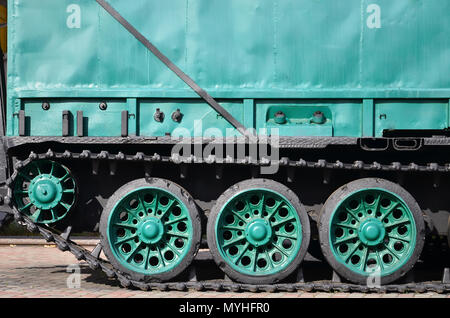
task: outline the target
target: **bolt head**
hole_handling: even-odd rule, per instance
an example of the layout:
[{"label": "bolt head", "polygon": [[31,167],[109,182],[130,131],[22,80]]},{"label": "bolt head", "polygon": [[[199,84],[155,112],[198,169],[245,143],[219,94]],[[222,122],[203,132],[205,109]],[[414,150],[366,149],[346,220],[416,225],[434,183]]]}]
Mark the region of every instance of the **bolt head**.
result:
[{"label": "bolt head", "polygon": [[321,111],[316,111],[315,113],[314,111],[312,122],[316,124],[323,124],[327,121],[326,120],[324,113]]},{"label": "bolt head", "polygon": [[280,111],[279,111],[275,113],[274,118],[275,122],[278,124],[282,124],[286,123],[287,119],[286,121],[286,116],[284,112]]},{"label": "bolt head", "polygon": [[156,110],[156,111],[154,115],[154,120],[158,122],[163,122],[164,118],[165,117],[163,112],[161,112],[159,108],[157,109]]},{"label": "bolt head", "polygon": [[178,109],[174,112],[173,112],[172,116],[172,120],[176,122],[180,122],[183,116],[181,112],[180,113],[180,109]]}]

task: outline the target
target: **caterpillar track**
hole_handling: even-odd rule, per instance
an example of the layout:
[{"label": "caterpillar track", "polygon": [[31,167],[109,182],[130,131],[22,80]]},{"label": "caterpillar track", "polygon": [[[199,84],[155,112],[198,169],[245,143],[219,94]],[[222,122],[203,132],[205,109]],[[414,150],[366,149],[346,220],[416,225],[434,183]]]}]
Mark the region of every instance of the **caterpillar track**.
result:
[{"label": "caterpillar track", "polygon": [[[391,292],[403,293],[408,292],[422,293],[427,292],[446,293],[450,292],[450,284],[448,280],[448,271],[442,282],[395,284],[383,285],[379,287],[371,287],[341,282],[320,281],[314,282],[304,282],[300,280],[295,283],[261,284],[245,284],[224,280],[209,282],[196,281],[195,269],[191,268],[187,280],[180,282],[167,282],[163,283],[139,281],[115,268],[107,261],[99,257],[102,248],[100,244],[91,252],[70,240],[70,227],[65,231],[61,233],[45,225],[37,224],[17,209],[13,199],[13,185],[21,169],[33,161],[45,159],[49,160],[62,159],[85,160],[91,161],[95,160],[106,161],[112,163],[116,161],[150,162],[163,162],[175,164],[186,163],[192,164],[216,162],[215,158],[202,159],[198,158],[192,158],[186,159],[155,154],[151,156],[139,152],[134,155],[130,155],[119,152],[113,155],[107,151],[93,152],[89,151],[75,152],[70,151],[58,152],[50,149],[45,153],[39,153],[31,152],[26,160],[15,162],[14,171],[7,181],[8,193],[4,201],[11,206],[15,220],[22,224],[31,232],[39,232],[47,242],[54,242],[61,251],[70,251],[77,259],[86,261],[93,270],[101,269],[108,277],[118,279],[122,286],[128,288],[134,287],[144,290],[159,290],[164,291],[193,289],[199,291],[211,290],[215,291],[280,292],[293,292],[297,291],[316,292],[358,292],[365,293],[376,292],[380,293]],[[280,166],[300,168],[327,169],[394,171],[403,171],[450,172],[450,164],[429,163],[425,165],[418,165],[413,163],[405,165],[395,161],[389,164],[369,163],[358,161],[351,163],[340,162],[328,162],[324,160],[308,161],[302,159],[294,161],[283,157],[279,162]],[[233,160],[221,161],[222,164],[249,164],[255,166],[268,165],[267,160],[255,161],[247,158],[242,160]]]}]

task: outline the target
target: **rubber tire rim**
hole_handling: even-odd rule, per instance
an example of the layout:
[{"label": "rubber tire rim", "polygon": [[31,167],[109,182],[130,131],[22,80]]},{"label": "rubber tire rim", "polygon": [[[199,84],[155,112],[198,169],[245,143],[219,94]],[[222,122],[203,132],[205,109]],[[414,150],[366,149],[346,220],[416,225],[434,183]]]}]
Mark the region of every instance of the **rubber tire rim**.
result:
[{"label": "rubber tire rim", "polygon": [[[200,216],[194,201],[187,191],[178,185],[170,181],[157,178],[151,178],[147,179],[141,179],[130,182],[118,189],[110,198],[101,216],[100,225],[101,243],[105,254],[113,267],[125,273],[129,274],[131,278],[138,281],[155,282],[164,282],[172,279],[179,275],[189,267],[198,252],[201,240],[201,229]],[[111,249],[108,233],[108,228],[110,216],[118,202],[128,194],[138,189],[144,189],[146,188],[153,188],[162,190],[170,193],[185,205],[189,213],[191,224],[191,240],[190,245],[184,256],[177,266],[167,271],[152,274],[135,271],[123,265],[122,261],[116,259],[115,252]]]},{"label": "rubber tire rim", "polygon": [[[282,280],[294,272],[299,267],[305,256],[310,242],[310,225],[309,218],[304,207],[296,195],[290,189],[279,183],[268,179],[253,179],[240,182],[232,186],[221,195],[212,209],[208,219],[207,232],[207,237],[208,243],[212,256],[219,267],[233,280],[245,283],[254,284],[270,284],[278,282]],[[224,206],[227,202],[238,194],[251,189],[266,189],[280,194],[288,200],[292,204],[296,211],[301,224],[301,233],[302,241],[296,255],[288,265],[280,271],[272,274],[262,275],[249,275],[239,271],[234,268],[224,259],[220,252],[216,236],[216,223]]]},{"label": "rubber tire rim", "polygon": [[412,269],[419,258],[422,251],[425,239],[425,230],[422,212],[414,198],[404,189],[400,186],[387,180],[375,178],[366,178],[351,182],[337,189],[326,201],[320,213],[319,234],[322,251],[327,261],[338,274],[349,281],[359,284],[367,284],[369,275],[362,275],[353,271],[336,259],[331,245],[330,247],[330,221],[337,206],[346,198],[350,195],[363,189],[368,189],[372,188],[381,189],[392,193],[401,198],[408,208],[414,218],[415,228],[415,247],[407,260],[395,271],[381,277],[380,281],[381,285],[390,283],[404,276],[408,271]]}]

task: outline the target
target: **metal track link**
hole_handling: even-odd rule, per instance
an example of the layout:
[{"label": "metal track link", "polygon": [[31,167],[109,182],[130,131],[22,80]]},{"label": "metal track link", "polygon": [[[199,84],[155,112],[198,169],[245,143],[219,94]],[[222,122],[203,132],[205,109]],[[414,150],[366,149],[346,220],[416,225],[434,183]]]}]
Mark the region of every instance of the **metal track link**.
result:
[{"label": "metal track link", "polygon": [[[139,152],[135,155],[126,155],[120,152],[116,154],[111,154],[106,151],[95,153],[86,150],[80,153],[76,153],[68,151],[62,152],[55,152],[50,149],[45,153],[37,154],[32,151],[27,159],[16,163],[13,173],[6,183],[8,187],[8,192],[5,202],[11,206],[15,219],[25,226],[30,232],[38,232],[49,242],[54,242],[61,251],[69,251],[79,260],[85,260],[92,270],[100,269],[110,278],[116,278],[124,288],[132,287],[147,291],[151,290],[168,291],[182,291],[189,290],[204,291],[259,292],[348,292],[371,293],[385,293],[389,292],[404,293],[410,292],[419,293],[431,292],[450,293],[450,284],[445,283],[422,283],[392,284],[379,287],[372,287],[338,282],[320,281],[304,283],[287,283],[268,285],[254,285],[237,283],[225,280],[210,282],[198,282],[194,281],[184,282],[151,283],[133,280],[126,274],[112,267],[110,263],[93,255],[94,253],[71,241],[69,237],[66,239],[52,229],[32,222],[27,216],[21,214],[13,203],[12,186],[20,169],[35,160],[44,159],[114,160],[125,161],[183,163],[209,163],[232,164],[248,164],[262,166],[270,164],[267,160],[253,161],[248,158],[237,160],[230,158],[220,161],[211,157],[206,160],[199,159],[194,157],[187,158],[167,157],[156,154],[149,156]],[[356,161],[352,163],[343,163],[339,161],[332,163],[321,160],[313,162],[303,160],[293,161],[283,157],[278,163],[282,166],[329,169],[397,171],[450,172],[450,164],[440,165],[436,163],[430,163],[426,165],[417,165],[413,163],[405,165],[396,162],[386,165],[375,163],[367,164],[361,161]]]}]

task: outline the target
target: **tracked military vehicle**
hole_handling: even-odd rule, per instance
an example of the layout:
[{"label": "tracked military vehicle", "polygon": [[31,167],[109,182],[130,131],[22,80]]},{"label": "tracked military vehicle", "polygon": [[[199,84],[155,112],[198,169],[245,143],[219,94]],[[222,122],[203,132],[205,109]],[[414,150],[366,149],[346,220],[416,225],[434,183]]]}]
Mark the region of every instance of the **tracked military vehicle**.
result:
[{"label": "tracked military vehicle", "polygon": [[[450,3],[439,1],[379,0],[323,1],[273,0],[206,1],[200,0],[148,1],[62,0],[9,0],[8,5],[8,56],[7,99],[2,111],[2,152],[3,208],[22,224],[109,275],[125,285],[148,289],[185,288],[247,290],[344,289],[367,290],[369,281],[378,278],[380,289],[449,290],[448,280],[426,284],[399,284],[425,254],[437,256],[442,273],[448,265],[450,186],[450,103],[450,26],[448,16]],[[331,283],[301,282],[301,267],[308,251],[330,265],[337,278]],[[209,252],[226,279],[216,283],[196,281],[194,260],[201,246]],[[100,232],[101,242],[93,251],[86,250],[69,239],[72,232]],[[98,257],[103,250],[106,259]]]}]

